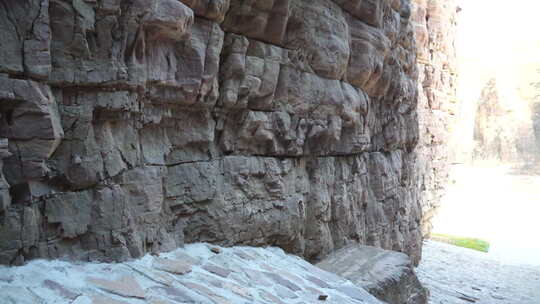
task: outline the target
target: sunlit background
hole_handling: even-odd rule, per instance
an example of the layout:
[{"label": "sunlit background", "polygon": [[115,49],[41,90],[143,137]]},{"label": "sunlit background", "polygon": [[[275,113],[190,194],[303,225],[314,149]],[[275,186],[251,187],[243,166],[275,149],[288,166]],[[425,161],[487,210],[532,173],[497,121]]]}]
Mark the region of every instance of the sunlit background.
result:
[{"label": "sunlit background", "polygon": [[476,107],[482,90],[489,79],[496,79],[503,107],[511,114],[513,122],[527,126],[531,124],[530,100],[536,95],[530,83],[540,82],[540,0],[458,0],[458,5],[462,8],[458,20],[458,37],[456,44],[459,62],[459,75],[458,98],[461,102],[461,108],[458,113],[460,122],[454,133],[460,145],[453,161],[461,164],[454,166],[451,189],[443,202],[439,215],[435,220],[434,226],[435,232],[487,239],[491,242],[490,255],[509,263],[540,265],[540,177],[530,172],[512,172],[509,165],[482,164],[475,167],[470,166],[471,152],[473,145],[473,132]]},{"label": "sunlit background", "polygon": [[[460,123],[457,127],[455,134],[461,140],[466,139],[460,152],[465,153],[472,148],[472,141],[473,123],[477,102],[483,87],[490,78],[497,78],[503,103],[517,115],[522,120],[527,119],[530,113],[525,99],[532,97],[533,93],[530,86],[531,82],[540,81],[540,75],[538,71],[540,67],[540,1],[534,0],[457,0],[458,5],[462,8],[458,20],[458,34],[456,42],[459,70],[458,98],[461,102],[460,121],[471,123]],[[469,155],[459,155],[465,158]]]}]

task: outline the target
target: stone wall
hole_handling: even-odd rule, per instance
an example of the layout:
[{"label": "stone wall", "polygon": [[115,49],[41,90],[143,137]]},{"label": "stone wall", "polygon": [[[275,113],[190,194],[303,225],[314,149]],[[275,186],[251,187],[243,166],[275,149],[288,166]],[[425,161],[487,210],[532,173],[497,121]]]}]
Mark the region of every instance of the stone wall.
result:
[{"label": "stone wall", "polygon": [[[1,0],[0,9],[0,114],[0,138],[8,139],[10,156],[4,159],[3,174],[9,186],[9,196],[2,185],[0,212],[0,264],[20,264],[29,259],[67,257],[84,260],[123,260],[150,252],[168,251],[189,242],[202,241],[223,244],[275,245],[314,261],[352,241],[405,252],[416,262],[420,261],[422,213],[436,203],[443,170],[441,123],[445,122],[446,87],[452,87],[451,42],[438,42],[451,21],[437,2],[411,4],[406,0],[213,0]],[[420,130],[434,135],[422,141],[420,162],[416,157]],[[419,128],[417,108],[419,99],[421,124]],[[415,42],[414,31],[424,35]],[[422,10],[430,16],[421,21]],[[409,22],[411,11],[417,24]],[[420,63],[415,58],[419,47]]]},{"label": "stone wall", "polygon": [[453,130],[456,124],[456,114],[459,105],[456,97],[457,73],[457,63],[455,46],[456,30],[458,8],[454,0],[439,1],[435,0],[413,0],[412,19],[415,29],[418,54],[417,67],[419,72],[418,91],[418,110],[420,134],[420,141],[417,147],[418,162],[417,166],[419,179],[418,190],[422,208],[422,230],[424,237],[430,234],[432,227],[431,222],[436,213],[448,182],[449,170],[449,164],[452,160]]}]

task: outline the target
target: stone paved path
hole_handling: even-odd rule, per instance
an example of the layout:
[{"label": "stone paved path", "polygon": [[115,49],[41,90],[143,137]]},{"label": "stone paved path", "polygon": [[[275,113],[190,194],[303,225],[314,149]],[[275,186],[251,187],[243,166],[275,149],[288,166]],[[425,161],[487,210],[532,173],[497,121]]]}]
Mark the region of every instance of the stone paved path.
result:
[{"label": "stone paved path", "polygon": [[432,241],[427,241],[424,245],[422,262],[416,270],[419,280],[431,291],[430,304],[468,304],[472,303],[485,304],[540,304],[540,267],[534,266],[525,266],[505,265],[484,253]]},{"label": "stone paved path", "polygon": [[[131,304],[201,303],[205,304],[284,303],[324,303],[347,304],[359,303],[370,304],[382,304],[363,289],[356,287],[349,281],[320,269],[298,257],[286,254],[279,248],[255,248],[245,247],[221,248],[203,244],[192,244],[176,251],[156,256],[148,255],[141,259],[118,264],[71,263],[60,261],[33,261],[22,267],[0,267],[0,304],[70,303],[75,304]],[[320,296],[327,296],[325,301],[318,300]]]}]

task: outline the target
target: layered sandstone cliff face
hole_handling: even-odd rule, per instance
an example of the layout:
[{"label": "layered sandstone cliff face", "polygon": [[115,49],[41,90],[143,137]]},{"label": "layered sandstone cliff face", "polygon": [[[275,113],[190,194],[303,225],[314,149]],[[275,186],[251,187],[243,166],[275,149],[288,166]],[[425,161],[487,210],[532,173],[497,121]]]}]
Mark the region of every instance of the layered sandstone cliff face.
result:
[{"label": "layered sandstone cliff face", "polygon": [[431,222],[436,213],[448,182],[449,166],[453,158],[452,152],[454,128],[458,122],[456,116],[459,105],[456,98],[457,80],[457,63],[455,46],[457,15],[459,9],[453,0],[438,1],[434,0],[413,0],[412,20],[415,29],[418,54],[418,110],[420,134],[420,140],[416,150],[418,157],[417,168],[419,177],[418,190],[422,208],[422,230],[424,237],[430,234],[432,227]]},{"label": "layered sandstone cliff face", "polygon": [[[1,148],[4,178],[0,179],[0,264],[17,264],[33,258],[68,257],[87,260],[122,260],[149,252],[171,250],[187,242],[202,241],[224,244],[277,245],[288,251],[315,260],[352,241],[406,252],[418,263],[421,246],[422,206],[431,204],[432,198],[420,198],[438,188],[437,175],[427,161],[438,152],[440,136],[426,147],[419,163],[415,151],[419,135],[417,108],[419,66],[421,89],[437,87],[420,94],[421,108],[431,112],[424,119],[436,117],[438,90],[447,84],[448,67],[436,53],[448,46],[436,43],[446,24],[435,26],[437,2],[420,3],[431,15],[423,25],[427,36],[419,45],[415,40],[409,0],[181,0],[2,0],[0,7],[0,83],[1,143],[8,143],[8,149]],[[416,66],[417,46],[432,46],[431,56]],[[429,127],[432,133],[438,130],[438,120]]]}]

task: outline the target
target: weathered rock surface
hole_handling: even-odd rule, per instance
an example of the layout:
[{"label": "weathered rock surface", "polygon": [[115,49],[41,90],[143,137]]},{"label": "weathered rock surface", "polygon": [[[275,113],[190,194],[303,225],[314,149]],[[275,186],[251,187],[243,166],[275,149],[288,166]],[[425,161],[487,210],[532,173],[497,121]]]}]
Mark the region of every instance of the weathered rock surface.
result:
[{"label": "weathered rock surface", "polygon": [[[157,256],[147,255],[140,259],[128,262],[111,264],[81,263],[76,264],[59,261],[33,261],[24,266],[16,267],[0,266],[0,288],[2,295],[0,302],[4,304],[21,303],[79,303],[84,304],[119,303],[130,304],[145,303],[158,304],[169,303],[228,304],[267,303],[287,304],[316,303],[351,304],[357,303],[376,304],[383,303],[346,279],[322,270],[298,257],[286,254],[279,248],[261,248],[243,247],[221,248],[217,255],[208,244],[189,244],[185,248]],[[189,265],[190,272],[178,272],[172,268],[161,268],[165,260],[167,265]],[[228,274],[215,273],[218,268]],[[320,296],[326,297],[325,301],[318,300]]]},{"label": "weathered rock surface", "polygon": [[417,142],[415,49],[406,0],[401,4],[378,1],[371,7],[377,18],[358,12],[349,2],[315,1],[142,1],[46,1],[29,0],[1,5],[1,28],[8,38],[3,40],[0,84],[2,123],[0,137],[8,139],[11,156],[5,161],[4,172],[13,202],[2,209],[0,263],[20,263],[30,258],[68,256],[79,259],[121,260],[151,251],[171,250],[186,242],[202,240],[227,244],[273,244],[315,260],[352,240],[406,251],[417,259],[420,247],[418,198],[415,185],[413,148]]},{"label": "weathered rock surface", "polygon": [[[8,208],[11,204],[11,199],[9,191],[9,185],[2,174],[0,174],[0,210],[4,210]],[[3,159],[11,155],[8,149],[8,139],[0,139],[0,172],[3,167],[3,163],[2,159]]]},{"label": "weathered rock surface", "polygon": [[418,191],[422,207],[422,232],[424,236],[429,235],[432,228],[431,222],[439,207],[449,178],[449,165],[453,160],[452,146],[460,144],[452,142],[453,131],[458,122],[457,118],[458,104],[456,95],[457,77],[457,63],[455,45],[457,14],[457,7],[454,0],[437,1],[431,0],[412,0],[411,18],[415,32],[416,48],[418,52],[417,66],[418,72],[418,113],[420,134],[419,143],[416,148],[417,160],[416,166],[419,178]]},{"label": "weathered rock surface", "polygon": [[349,280],[358,286],[363,288],[382,301],[391,304],[427,304],[428,296],[427,290],[423,288],[415,274],[411,260],[405,254],[369,246],[355,245],[349,245],[340,249],[315,265],[325,270],[334,273]]},{"label": "weathered rock surface", "polygon": [[0,137],[8,140],[9,157],[5,158],[0,186],[0,264],[19,264],[34,258],[68,257],[84,260],[120,260],[173,249],[190,242],[204,241],[222,244],[275,245],[315,261],[352,241],[407,252],[416,264],[421,256],[422,195],[436,188],[420,169],[415,150],[419,139],[417,104],[418,90],[417,49],[425,46],[416,42],[409,1],[256,0],[134,0],[26,0],[0,2],[0,106]]}]

